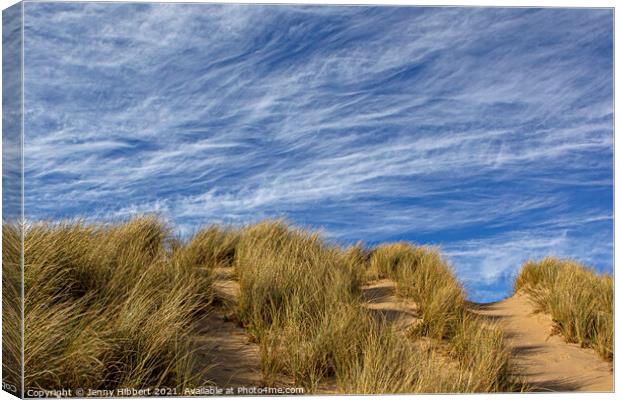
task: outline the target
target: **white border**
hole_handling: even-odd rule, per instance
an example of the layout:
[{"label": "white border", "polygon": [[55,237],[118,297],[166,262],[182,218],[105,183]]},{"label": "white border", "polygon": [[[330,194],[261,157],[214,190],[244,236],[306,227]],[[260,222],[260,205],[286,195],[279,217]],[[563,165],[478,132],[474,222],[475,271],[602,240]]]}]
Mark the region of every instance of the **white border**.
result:
[{"label": "white border", "polygon": [[[616,47],[618,37],[615,27],[616,12],[614,2],[609,0],[567,1],[548,0],[526,1],[502,0],[475,0],[471,1],[461,0],[428,0],[421,2],[406,0],[390,0],[386,1],[368,0],[314,0],[310,1],[298,0],[272,0],[266,1],[246,0],[240,1],[223,0],[218,3],[275,4],[304,4],[327,5],[385,5],[420,6],[459,6],[502,7],[558,7],[575,8],[579,7],[588,8],[614,8],[614,137],[618,127],[615,115],[619,112],[615,100],[615,86],[618,57]],[[582,394],[576,393],[566,393],[556,394],[551,393],[547,394],[484,394],[470,395],[464,394],[440,395],[439,399],[450,398],[475,399],[494,398],[510,399],[533,398],[541,396],[551,399],[608,399],[611,395],[603,393],[599,394],[593,393]],[[616,161],[615,155],[618,148],[614,139],[614,218],[618,203],[618,194],[615,182],[615,176],[618,176],[619,167]],[[390,399],[438,399],[437,395],[392,395]],[[22,195],[24,190],[23,173],[23,106],[23,64],[22,66]],[[615,217],[614,219],[614,272],[620,256],[615,250],[618,244],[618,239],[615,234]],[[159,2],[175,3],[217,3],[212,1],[194,1],[170,0]],[[0,0],[0,7],[4,9],[19,2],[13,0]],[[0,391],[0,400],[16,398],[5,392]],[[356,398],[360,396],[349,396],[335,395],[330,397],[335,399]],[[144,0],[133,0],[125,2],[146,3],[151,3],[154,1]],[[321,398],[325,396],[310,396],[304,395],[303,399]],[[616,295],[614,310],[618,309],[619,300]],[[283,397],[264,396],[260,398],[279,399]],[[614,273],[615,283],[615,287],[618,287],[618,278]],[[615,329],[615,343],[618,343],[618,333]],[[94,2],[85,0],[74,0],[70,2]],[[243,398],[228,396],[225,398],[236,399]],[[51,2],[55,1],[31,1],[26,2]],[[614,371],[614,383],[618,376]],[[0,92],[1,88],[1,68],[0,70]],[[23,215],[23,197],[22,199],[22,219]],[[615,328],[619,325],[616,319]],[[365,398],[378,396],[362,396]],[[2,122],[0,118],[0,132]],[[2,171],[0,162],[0,176]],[[0,187],[0,200],[2,192]],[[22,18],[24,17],[22,6]],[[0,63],[2,59],[0,55]]]}]

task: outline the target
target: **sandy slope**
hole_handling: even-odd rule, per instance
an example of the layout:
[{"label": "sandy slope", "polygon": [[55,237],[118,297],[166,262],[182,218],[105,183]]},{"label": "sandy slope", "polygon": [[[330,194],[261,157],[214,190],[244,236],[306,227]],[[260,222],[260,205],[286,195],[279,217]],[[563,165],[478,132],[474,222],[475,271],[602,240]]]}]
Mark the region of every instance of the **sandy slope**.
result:
[{"label": "sandy slope", "polygon": [[[596,392],[613,390],[613,376],[610,363],[601,360],[593,350],[582,348],[576,344],[566,343],[560,335],[552,335],[552,322],[550,316],[540,313],[534,313],[534,309],[525,295],[516,295],[501,302],[477,305],[476,312],[500,323],[504,329],[519,372],[535,391],[587,391]],[[415,303],[395,296],[395,282],[388,279],[382,279],[363,287],[363,295],[368,303],[367,307],[376,318],[383,318],[395,324],[398,330],[403,330],[419,321]]]},{"label": "sandy slope", "polygon": [[388,279],[382,279],[371,283],[363,287],[362,291],[364,298],[367,302],[367,307],[373,316],[378,319],[384,319],[393,324],[398,331],[403,330],[410,326],[419,320],[415,303],[409,300],[397,297],[395,292],[396,286],[394,282]]},{"label": "sandy slope", "polygon": [[576,344],[565,343],[561,335],[552,334],[552,321],[549,315],[541,313],[534,313],[534,308],[525,295],[517,294],[512,297],[500,302],[479,305],[479,313],[499,322],[504,329],[509,343],[512,348],[516,364],[524,378],[537,391],[587,391],[596,392],[613,390],[613,374],[611,370],[611,364],[600,359],[593,350],[582,348]]}]

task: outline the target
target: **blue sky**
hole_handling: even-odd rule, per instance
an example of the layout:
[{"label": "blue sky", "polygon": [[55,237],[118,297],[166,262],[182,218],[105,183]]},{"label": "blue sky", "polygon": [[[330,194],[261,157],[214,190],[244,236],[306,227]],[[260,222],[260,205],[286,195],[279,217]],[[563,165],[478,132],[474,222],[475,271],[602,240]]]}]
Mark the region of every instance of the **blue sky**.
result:
[{"label": "blue sky", "polygon": [[602,271],[611,271],[613,262],[612,166],[613,150],[612,13],[609,9],[543,9],[376,7],[323,7],[183,4],[99,4],[27,3],[25,7],[25,206],[28,219],[85,218],[101,221],[155,211],[170,220],[181,233],[191,233],[205,223],[246,223],[270,217],[286,217],[297,224],[322,229],[328,238],[344,243],[406,240],[440,245],[474,300],[494,300],[509,294],[512,278],[523,261],[551,254],[576,258]]}]

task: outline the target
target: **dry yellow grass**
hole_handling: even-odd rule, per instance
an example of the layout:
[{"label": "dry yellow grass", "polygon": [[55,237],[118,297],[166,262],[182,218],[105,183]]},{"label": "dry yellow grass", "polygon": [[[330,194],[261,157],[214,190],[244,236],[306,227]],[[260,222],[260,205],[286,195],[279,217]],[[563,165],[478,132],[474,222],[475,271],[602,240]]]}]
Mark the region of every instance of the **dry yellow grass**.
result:
[{"label": "dry yellow grass", "polygon": [[603,359],[613,360],[613,279],[608,275],[598,275],[592,270],[574,261],[547,257],[538,262],[527,262],[523,267],[515,282],[515,291],[526,291],[535,302],[539,310],[551,314],[555,325],[568,342],[580,343],[583,347],[593,347]]},{"label": "dry yellow grass", "polygon": [[[240,286],[236,316],[260,346],[262,368],[266,384],[274,381],[285,374],[298,384],[315,393],[328,388],[344,393],[418,393],[497,392],[523,390],[514,373],[501,329],[470,312],[464,291],[437,249],[397,243],[369,249],[359,244],[345,248],[325,242],[320,235],[290,226],[282,221],[268,221],[240,228],[207,227],[186,241],[173,237],[169,229],[155,218],[138,218],[125,223],[105,225],[76,222],[32,225],[25,232],[25,347],[26,389],[76,387],[111,389],[121,387],[144,388],[163,385],[179,388],[200,384],[190,337],[200,316],[213,301],[212,272],[213,267],[233,267]],[[612,314],[613,284],[610,277],[597,275],[574,263],[549,259],[526,265],[515,286],[529,292],[544,310],[550,312],[568,339],[596,348],[604,357],[612,358]],[[378,277],[395,280],[398,294],[417,303],[420,320],[405,337],[387,322],[372,318],[361,294],[362,284]],[[6,377],[19,378],[19,317],[19,303],[3,297],[5,331],[3,371]],[[19,296],[19,230],[7,224],[3,225],[3,291]]]},{"label": "dry yellow grass", "polygon": [[417,247],[407,243],[381,245],[373,251],[370,262],[371,274],[378,270],[381,277],[388,277],[396,281],[399,295],[410,298],[415,301],[419,308],[421,320],[411,332],[413,336],[423,336],[438,340],[447,345],[449,354],[460,364],[466,380],[475,392],[489,392],[523,390],[524,388],[515,377],[512,369],[510,357],[501,329],[495,325],[483,320],[469,311],[466,306],[466,295],[446,261],[442,259],[438,249],[424,246]]},{"label": "dry yellow grass", "polygon": [[[180,388],[197,383],[189,338],[196,315],[211,299],[210,270],[207,266],[196,265],[190,246],[172,250],[170,231],[155,218],[139,218],[126,223],[113,225],[98,225],[79,223],[39,224],[26,228],[24,241],[25,259],[25,389],[90,388],[94,389],[141,388],[164,386]],[[16,257],[15,246],[4,246],[4,260]],[[12,241],[13,227],[3,225],[3,241]]]},{"label": "dry yellow grass", "polygon": [[[402,243],[375,249],[371,254],[360,246],[344,249],[328,245],[316,234],[293,228],[281,221],[269,221],[241,229],[239,242],[235,255],[235,267],[240,280],[241,292],[238,314],[246,327],[257,339],[261,345],[264,372],[268,377],[283,373],[293,377],[297,383],[313,392],[336,381],[338,390],[347,393],[395,393],[509,391],[519,389],[512,381],[508,353],[499,330],[477,321],[472,315],[465,318],[464,295],[455,278],[436,252]],[[359,286],[370,274],[395,278],[403,295],[411,296],[421,306],[422,318],[418,334],[409,339],[397,335],[389,325],[374,322],[363,304]],[[415,343],[419,336],[429,336],[438,340],[437,344],[426,348]],[[472,335],[464,328],[472,328]]]}]

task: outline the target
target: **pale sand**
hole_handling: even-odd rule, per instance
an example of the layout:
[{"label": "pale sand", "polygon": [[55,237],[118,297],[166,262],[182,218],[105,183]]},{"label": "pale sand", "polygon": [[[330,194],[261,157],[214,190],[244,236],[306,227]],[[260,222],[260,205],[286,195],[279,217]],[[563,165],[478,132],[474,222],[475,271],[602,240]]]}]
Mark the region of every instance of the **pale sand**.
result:
[{"label": "pale sand", "polygon": [[396,296],[396,286],[394,282],[388,279],[382,279],[371,283],[362,287],[363,296],[367,303],[367,307],[374,318],[378,320],[384,320],[393,324],[397,331],[403,331],[414,324],[419,321],[416,304],[412,301]]},{"label": "pale sand", "polygon": [[260,356],[259,345],[251,340],[244,328],[233,318],[233,310],[239,291],[239,285],[232,275],[232,268],[216,268],[214,272],[215,279],[214,286],[216,293],[217,304],[200,323],[201,328],[195,338],[195,343],[202,358],[198,364],[211,366],[208,370],[203,372],[204,379],[219,387],[258,387],[263,385],[260,364]]},{"label": "pale sand", "polygon": [[477,312],[498,322],[504,329],[508,342],[512,349],[515,363],[520,373],[535,391],[565,391],[606,392],[613,391],[613,375],[611,363],[602,360],[592,349],[582,348],[577,344],[566,343],[561,335],[553,333],[552,318],[548,314],[534,312],[534,308],[526,295],[517,294],[500,302],[479,305]]}]

